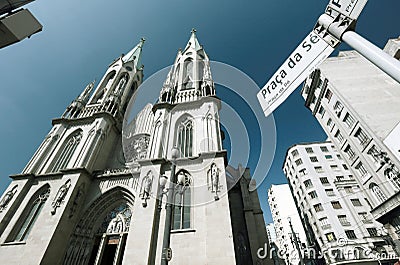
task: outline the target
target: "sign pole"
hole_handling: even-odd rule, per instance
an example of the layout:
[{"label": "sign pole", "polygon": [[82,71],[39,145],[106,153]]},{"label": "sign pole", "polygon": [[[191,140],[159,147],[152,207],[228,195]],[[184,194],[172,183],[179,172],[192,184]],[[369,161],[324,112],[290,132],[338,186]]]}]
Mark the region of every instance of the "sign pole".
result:
[{"label": "sign pole", "polygon": [[359,53],[378,67],[398,82],[400,83],[400,62],[364,38],[355,32],[353,31],[348,31],[343,34],[342,39],[345,42]]}]

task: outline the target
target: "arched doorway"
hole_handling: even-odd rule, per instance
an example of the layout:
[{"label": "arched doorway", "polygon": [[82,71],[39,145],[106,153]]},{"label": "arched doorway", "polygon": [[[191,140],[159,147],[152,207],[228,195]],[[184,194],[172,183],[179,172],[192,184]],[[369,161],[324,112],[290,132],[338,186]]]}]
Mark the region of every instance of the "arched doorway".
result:
[{"label": "arched doorway", "polygon": [[67,251],[64,258],[63,265],[118,265],[122,264],[126,241],[130,226],[134,199],[133,195],[126,189],[118,187],[111,190],[102,195],[87,207],[87,210],[82,213],[82,217],[77,224],[69,242]]}]

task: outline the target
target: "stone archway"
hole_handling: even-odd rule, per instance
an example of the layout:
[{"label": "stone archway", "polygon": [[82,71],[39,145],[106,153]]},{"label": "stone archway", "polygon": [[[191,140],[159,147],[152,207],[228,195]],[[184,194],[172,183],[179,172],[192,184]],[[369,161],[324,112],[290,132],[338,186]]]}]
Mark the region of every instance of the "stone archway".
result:
[{"label": "stone archway", "polygon": [[116,187],[97,198],[97,199],[86,208],[71,237],[63,263],[65,265],[117,265],[121,264],[124,252],[125,244],[130,225],[134,200],[134,196],[127,190],[120,187]]}]

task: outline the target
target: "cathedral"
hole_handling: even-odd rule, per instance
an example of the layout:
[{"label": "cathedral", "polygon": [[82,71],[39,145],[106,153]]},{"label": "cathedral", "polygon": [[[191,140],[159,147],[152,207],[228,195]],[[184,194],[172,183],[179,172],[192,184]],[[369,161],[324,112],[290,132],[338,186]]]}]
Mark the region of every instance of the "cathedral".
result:
[{"label": "cathedral", "polygon": [[185,48],[179,51],[165,81],[159,88],[160,96],[155,104],[147,104],[129,123],[124,121],[136,92],[143,81],[143,68],[141,61],[144,39],[126,55],[122,55],[111,63],[99,83],[89,83],[83,91],[66,109],[61,118],[53,119],[51,129],[20,175],[11,175],[12,181],[0,200],[0,247],[1,265],[149,265],[158,264],[187,265],[236,264],[240,265],[263,264],[272,264],[265,252],[268,244],[263,216],[256,191],[248,191],[251,180],[249,169],[227,165],[227,151],[223,147],[223,134],[219,124],[221,103],[216,94],[208,57],[193,30]]}]

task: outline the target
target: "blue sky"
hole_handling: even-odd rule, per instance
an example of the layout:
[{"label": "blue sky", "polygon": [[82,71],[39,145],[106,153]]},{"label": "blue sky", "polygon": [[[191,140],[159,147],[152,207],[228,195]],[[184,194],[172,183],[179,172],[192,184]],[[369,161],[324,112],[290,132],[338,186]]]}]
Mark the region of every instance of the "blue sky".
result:
[{"label": "blue sky", "polygon": [[[249,76],[262,88],[275,71],[311,29],[329,1],[317,0],[300,1],[292,0],[265,0],[261,1],[217,0],[189,1],[179,0],[155,1],[117,0],[112,1],[96,0],[79,0],[60,1],[39,0],[27,6],[43,25],[43,32],[19,43],[0,50],[0,75],[1,85],[0,108],[1,138],[0,161],[0,194],[4,191],[10,181],[8,175],[19,174],[51,127],[51,119],[60,116],[68,105],[92,79],[100,79],[110,62],[121,54],[127,52],[144,36],[147,40],[144,48],[142,60],[146,77],[173,63],[178,48],[185,46],[192,28],[196,28],[198,37],[212,60],[222,62],[238,68]],[[325,135],[309,111],[305,107],[298,88],[274,114],[277,136],[276,154],[270,171],[258,190],[263,210],[267,212],[267,189],[271,183],[282,183],[286,181],[281,169],[286,149],[295,143],[326,140]],[[400,36],[398,11],[400,7],[399,0],[370,0],[359,19],[357,31],[382,48],[388,39]],[[263,131],[254,133],[252,157],[248,165],[254,167],[258,160],[257,137],[267,137]],[[224,100],[233,102],[236,97],[221,89],[217,93]],[[254,124],[250,118],[246,125],[251,132]],[[246,106],[237,110],[246,118]],[[253,104],[250,109],[259,109],[259,105]],[[270,215],[266,214],[266,222],[271,221]],[[349,49],[345,44],[338,49]],[[157,93],[161,87],[154,87]],[[239,93],[246,93],[245,87]]]}]

